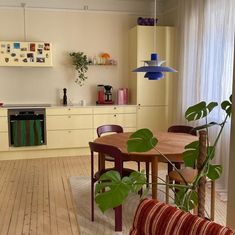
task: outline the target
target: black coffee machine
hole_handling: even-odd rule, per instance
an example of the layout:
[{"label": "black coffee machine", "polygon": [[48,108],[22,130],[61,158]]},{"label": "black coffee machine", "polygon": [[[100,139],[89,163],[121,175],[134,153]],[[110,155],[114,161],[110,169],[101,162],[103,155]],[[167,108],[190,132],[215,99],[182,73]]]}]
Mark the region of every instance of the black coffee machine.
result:
[{"label": "black coffee machine", "polygon": [[112,101],[113,103],[112,98],[112,86],[108,85],[104,85],[105,93],[104,91],[105,97],[105,102],[111,103]]}]

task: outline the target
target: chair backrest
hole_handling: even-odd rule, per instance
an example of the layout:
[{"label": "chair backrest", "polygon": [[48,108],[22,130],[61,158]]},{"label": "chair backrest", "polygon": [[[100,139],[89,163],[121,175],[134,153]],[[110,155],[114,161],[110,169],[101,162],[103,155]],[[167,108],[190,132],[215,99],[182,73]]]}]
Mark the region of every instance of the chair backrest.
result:
[{"label": "chair backrest", "polygon": [[119,133],[123,133],[123,129],[122,127],[118,125],[111,124],[109,125],[104,125],[97,127],[97,134],[99,138],[102,134],[110,132]]},{"label": "chair backrest", "polygon": [[90,151],[91,151],[92,164],[93,164],[93,160],[94,152],[96,152],[100,154],[108,155],[114,158],[114,162],[116,170],[122,175],[122,164],[123,160],[122,153],[119,148],[109,145],[101,144],[93,142],[89,142]]},{"label": "chair backrest", "polygon": [[185,133],[197,136],[197,133],[195,129],[193,128],[195,127],[184,125],[172,125],[174,126],[170,126],[168,129],[168,132],[181,133]]},{"label": "chair backrest", "polygon": [[235,231],[231,230],[229,228],[199,217],[188,212],[185,212],[175,207],[153,199],[146,199],[141,201],[135,213],[133,224],[131,230],[129,234],[132,235],[142,234],[167,235],[177,234],[184,235],[216,235],[235,235]]}]

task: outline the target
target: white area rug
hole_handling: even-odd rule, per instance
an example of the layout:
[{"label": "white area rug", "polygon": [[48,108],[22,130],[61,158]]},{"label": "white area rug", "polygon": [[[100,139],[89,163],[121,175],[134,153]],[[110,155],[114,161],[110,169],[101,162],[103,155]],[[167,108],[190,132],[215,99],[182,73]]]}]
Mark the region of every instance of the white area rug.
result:
[{"label": "white area rug", "polygon": [[[135,211],[139,202],[139,196],[135,194],[130,195],[123,205],[123,232],[114,232],[114,212],[112,209],[107,212],[104,215],[95,204],[95,220],[93,223],[91,220],[91,215],[90,202],[91,204],[90,196],[91,198],[90,192],[91,188],[90,181],[90,177],[84,176],[76,177],[78,176],[71,176],[69,180],[71,187],[72,194],[75,206],[77,217],[81,232],[81,235],[116,235],[114,234],[123,235],[128,235],[131,228]],[[226,202],[221,201],[217,194],[216,198],[216,202],[215,221],[225,226]],[[158,186],[158,198],[161,202],[165,200],[164,196],[165,186]],[[210,190],[211,189],[207,188],[206,201],[206,205],[207,211],[209,211],[210,199]],[[159,171],[159,175],[164,179],[165,171]]]},{"label": "white area rug", "polygon": [[91,202],[90,198],[91,198],[90,192],[91,188],[90,179],[89,177],[81,177],[71,176],[69,180],[73,197],[75,203],[75,207],[77,215],[78,222],[80,227],[81,235],[111,235],[115,234],[124,235],[128,235],[132,224],[135,211],[139,202],[139,196],[135,194],[130,195],[123,205],[123,232],[114,232],[114,213],[113,209],[108,211],[103,214],[95,204],[95,220],[93,223],[91,220]]}]

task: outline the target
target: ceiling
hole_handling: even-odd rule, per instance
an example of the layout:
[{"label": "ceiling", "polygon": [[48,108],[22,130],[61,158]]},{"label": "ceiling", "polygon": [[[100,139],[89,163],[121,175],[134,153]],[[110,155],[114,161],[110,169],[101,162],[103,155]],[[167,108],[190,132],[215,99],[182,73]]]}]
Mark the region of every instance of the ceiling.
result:
[{"label": "ceiling", "polygon": [[[123,12],[137,14],[147,14],[145,15],[153,14],[154,4],[154,0],[39,0],[0,0],[0,7],[22,7],[22,3],[25,3],[27,8],[36,8],[59,9],[80,10],[97,11],[104,11]],[[164,2],[173,0],[156,0],[157,4],[157,14],[161,13],[163,9]]]}]

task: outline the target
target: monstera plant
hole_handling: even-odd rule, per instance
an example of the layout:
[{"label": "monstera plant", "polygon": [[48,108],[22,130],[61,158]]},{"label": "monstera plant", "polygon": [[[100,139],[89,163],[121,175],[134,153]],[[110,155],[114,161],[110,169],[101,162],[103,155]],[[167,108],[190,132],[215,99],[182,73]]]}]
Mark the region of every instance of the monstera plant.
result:
[{"label": "monstera plant", "polygon": [[[232,100],[232,96],[230,96],[229,100],[224,101],[220,104],[220,108],[224,111],[224,118],[220,123],[216,122],[208,122],[208,117],[215,108],[219,106],[217,102],[211,102],[208,104],[204,101],[190,107],[186,110],[185,117],[189,122],[201,119],[205,119],[205,124],[194,128],[197,130],[204,130],[208,133],[211,127],[218,126],[219,130],[214,142],[212,144],[208,138],[206,147],[207,151],[206,156],[201,168],[198,172],[192,183],[188,184],[179,171],[166,156],[162,155],[174,168],[181,176],[185,182],[185,184],[168,184],[173,191],[175,196],[175,202],[176,206],[186,211],[190,210],[197,206],[198,202],[198,195],[197,191],[200,179],[205,176],[212,180],[217,180],[221,175],[223,166],[212,164],[212,161],[215,155],[215,149],[228,118],[231,116]],[[113,208],[121,204],[131,192],[138,192],[146,183],[146,178],[144,172],[133,172],[129,176],[121,178],[121,177],[117,171],[109,171],[102,175],[96,185],[95,196],[95,200],[99,207],[103,212],[109,208]],[[148,129],[140,129],[133,133],[129,138],[127,145],[128,152],[145,152],[154,149],[158,152],[157,146],[158,140],[154,137],[152,132]],[[193,168],[196,165],[199,153],[199,141],[194,141],[186,146],[183,155],[184,166]],[[166,185],[166,182],[163,180],[157,184]]]}]

